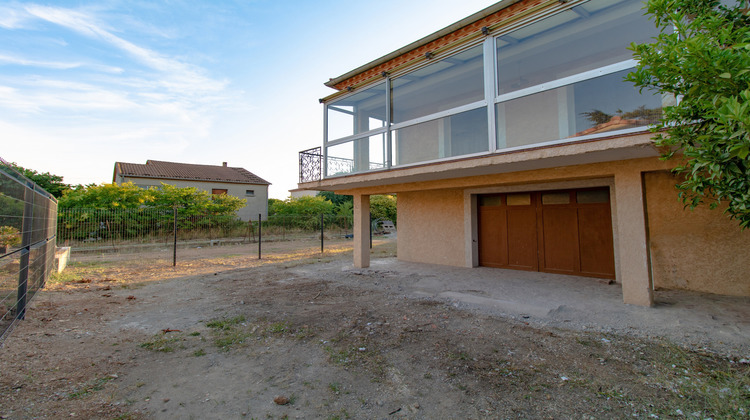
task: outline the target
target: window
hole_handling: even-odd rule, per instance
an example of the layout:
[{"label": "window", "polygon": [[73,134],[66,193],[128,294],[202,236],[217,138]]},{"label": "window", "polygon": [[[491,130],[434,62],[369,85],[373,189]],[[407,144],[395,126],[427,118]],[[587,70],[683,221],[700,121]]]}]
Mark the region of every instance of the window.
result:
[{"label": "window", "polygon": [[384,127],[386,122],[386,83],[382,83],[334,102],[327,106],[327,137],[329,141],[366,132]]},{"label": "window", "polygon": [[245,196],[251,197],[255,196],[255,191],[253,190],[246,190],[245,192]]},{"label": "window", "polygon": [[633,67],[632,53],[627,49],[631,42],[643,42],[658,34],[653,24],[643,17],[640,2],[617,0],[594,0],[496,38],[497,58],[497,89],[496,108],[497,148],[509,148],[568,138],[647,126],[657,121],[661,114],[662,98],[659,94],[639,93],[637,89],[622,80]]},{"label": "window", "polygon": [[396,130],[393,135],[394,143],[393,149],[394,157],[394,164],[399,165],[434,160],[441,158],[463,155],[487,151],[489,146],[486,108],[482,107],[477,109],[409,126]]},{"label": "window", "polygon": [[211,192],[212,195],[226,195],[228,192],[228,190],[226,189],[212,189]]},{"label": "window", "polygon": [[392,83],[392,122],[395,124],[447,110],[484,99],[483,64],[482,44],[464,51],[443,59],[420,69],[394,79]]}]

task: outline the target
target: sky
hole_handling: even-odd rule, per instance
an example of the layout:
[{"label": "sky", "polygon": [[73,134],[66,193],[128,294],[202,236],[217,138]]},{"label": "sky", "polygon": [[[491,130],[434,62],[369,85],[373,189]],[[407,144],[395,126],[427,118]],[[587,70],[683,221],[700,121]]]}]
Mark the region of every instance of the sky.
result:
[{"label": "sky", "polygon": [[116,0],[31,2],[0,0],[0,157],[23,167],[62,176],[68,184],[111,183],[115,162],[144,163],[149,159],[188,163],[243,167],[270,182],[269,197],[286,199],[298,180],[298,151],[322,145],[323,108],[318,99],[336,92],[323,83],[432,33],[493,4],[496,0],[382,0],[377,2],[333,0]]}]

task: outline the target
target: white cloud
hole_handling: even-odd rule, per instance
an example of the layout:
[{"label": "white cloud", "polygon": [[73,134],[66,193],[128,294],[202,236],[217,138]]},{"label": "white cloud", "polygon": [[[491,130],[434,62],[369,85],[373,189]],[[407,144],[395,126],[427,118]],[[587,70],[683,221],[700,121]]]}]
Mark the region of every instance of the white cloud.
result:
[{"label": "white cloud", "polygon": [[24,27],[24,22],[29,19],[29,15],[25,11],[15,8],[8,6],[0,6],[0,28],[9,29],[19,29]]},{"label": "white cloud", "polygon": [[145,66],[169,76],[160,83],[163,87],[173,90],[179,90],[187,93],[202,94],[221,91],[227,86],[228,82],[224,80],[214,80],[203,75],[201,71],[190,65],[165,56],[147,48],[141,47],[115,35],[96,22],[96,18],[87,14],[73,10],[36,5],[32,5],[25,8],[28,13],[38,18],[67,28],[88,37],[101,40],[125,52]]},{"label": "white cloud", "polygon": [[122,68],[97,64],[92,64],[77,62],[65,62],[47,61],[33,60],[20,57],[16,57],[0,54],[0,65],[5,64],[17,65],[41,68],[63,70],[73,69],[85,67],[89,67],[96,70],[115,74],[124,72]]}]

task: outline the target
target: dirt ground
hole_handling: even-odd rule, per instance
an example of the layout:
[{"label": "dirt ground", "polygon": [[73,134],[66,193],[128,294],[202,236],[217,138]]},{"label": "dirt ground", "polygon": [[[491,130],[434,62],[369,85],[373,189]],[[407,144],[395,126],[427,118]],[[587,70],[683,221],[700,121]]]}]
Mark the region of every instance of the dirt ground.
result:
[{"label": "dirt ground", "polygon": [[[460,304],[456,297],[415,288],[429,276],[406,270],[394,260],[395,242],[376,239],[371,270],[352,269],[350,244],[331,244],[323,257],[314,244],[282,243],[264,245],[264,259],[259,261],[252,245],[181,251],[176,269],[165,255],[94,255],[76,258],[69,268],[34,299],[28,314],[0,347],[0,418],[205,419],[331,419],[638,418],[747,418],[750,413],[750,362],[747,357],[748,344],[741,339],[712,347],[709,339],[697,347],[685,341],[640,334],[633,328],[590,328],[596,322],[547,322],[533,313],[513,317],[487,306]],[[746,328],[740,320],[734,328]]]}]

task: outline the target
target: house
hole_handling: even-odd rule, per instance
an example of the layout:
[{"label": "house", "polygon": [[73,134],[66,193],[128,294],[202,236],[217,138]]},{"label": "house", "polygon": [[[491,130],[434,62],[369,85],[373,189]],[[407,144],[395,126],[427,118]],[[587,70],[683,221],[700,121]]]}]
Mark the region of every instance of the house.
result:
[{"label": "house", "polygon": [[228,194],[246,200],[247,205],[238,211],[238,217],[242,220],[256,220],[260,214],[264,221],[268,213],[268,190],[269,182],[243,168],[237,167],[229,167],[225,161],[221,166],[213,165],[190,164],[151,160],[147,160],[146,164],[115,162],[113,182],[119,184],[130,182],[141,188],[158,187],[163,183],[181,187],[192,187],[215,194]]},{"label": "house", "polygon": [[730,295],[750,296],[750,280],[746,265],[750,255],[750,236],[719,211],[683,210],[674,186],[678,181],[670,171],[675,162],[661,161],[647,128],[675,98],[639,91],[622,79],[636,65],[628,48],[631,42],[646,42],[658,33],[636,0],[551,1],[547,0],[503,0],[450,26],[324,83],[337,91],[320,101],[325,108],[323,146],[300,152],[300,189],[327,190],[354,196],[355,222],[354,266],[369,266],[368,233],[369,195],[398,194],[398,258],[407,261],[470,267],[484,266],[611,279],[621,285],[624,303],[652,306],[655,289],[682,289]]}]

